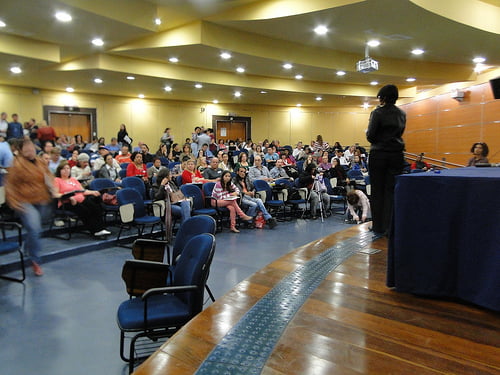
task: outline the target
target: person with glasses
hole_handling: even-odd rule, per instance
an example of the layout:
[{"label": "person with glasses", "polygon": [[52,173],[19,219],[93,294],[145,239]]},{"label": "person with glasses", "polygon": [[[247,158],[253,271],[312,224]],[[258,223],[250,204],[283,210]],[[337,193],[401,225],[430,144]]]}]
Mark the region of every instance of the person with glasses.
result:
[{"label": "person with glasses", "polygon": [[269,213],[265,207],[263,201],[259,198],[255,198],[255,192],[254,187],[247,174],[247,171],[245,167],[240,167],[237,171],[237,175],[233,178],[233,182],[239,190],[241,194],[242,199],[241,203],[242,207],[248,207],[247,212],[249,216],[255,217],[258,211],[262,212],[264,218],[271,229],[273,229],[277,224],[276,220]]}]

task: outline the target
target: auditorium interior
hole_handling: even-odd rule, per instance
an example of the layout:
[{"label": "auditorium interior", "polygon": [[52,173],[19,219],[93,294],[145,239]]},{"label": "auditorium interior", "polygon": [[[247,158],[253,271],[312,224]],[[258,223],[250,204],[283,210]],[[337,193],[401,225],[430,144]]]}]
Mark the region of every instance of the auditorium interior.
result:
[{"label": "auditorium interior", "polygon": [[[143,343],[149,357],[133,363],[136,374],[484,374],[500,374],[500,268],[499,264],[500,174],[500,113],[500,0],[57,0],[1,0],[0,13],[0,112],[19,115],[21,122],[46,120],[58,133],[83,134],[84,141],[103,136],[108,143],[124,123],[135,146],[140,140],[156,151],[165,128],[170,128],[176,142],[183,144],[197,125],[213,129],[217,139],[279,140],[281,145],[310,144],[320,135],[331,144],[360,145],[370,150],[365,134],[371,111],[378,105],[377,90],[389,83],[399,87],[398,106],[406,112],[405,155],[410,163],[421,153],[433,167],[433,172],[404,176],[399,180],[408,195],[394,216],[406,224],[404,231],[384,237],[373,236],[369,223],[351,224],[341,203],[333,202],[333,214],[315,221],[300,216],[279,221],[275,228],[243,229],[237,235],[224,228],[215,235],[216,247],[207,282],[215,298],[214,303],[205,292],[203,311],[171,337]],[[0,335],[2,374],[129,374],[129,364],[120,359],[120,330],[117,324],[118,305],[129,298],[121,275],[124,262],[132,257],[130,248],[117,245],[118,226],[112,225],[109,237],[97,239],[79,230],[68,240],[54,237],[48,227],[43,236],[43,277],[36,277],[27,263],[25,280],[20,283],[0,279]],[[490,168],[476,168],[469,180],[460,174],[476,141],[488,144]],[[412,248],[410,260],[422,268],[414,274],[424,279],[427,293],[396,284],[414,281],[408,269],[397,269],[403,260],[394,253],[397,247]],[[431,266],[448,268],[455,278],[482,284],[478,293],[466,286],[434,285]],[[0,274],[17,275],[19,262],[13,255],[0,253]],[[447,248],[441,256],[431,252],[433,242]],[[136,237],[132,229],[123,236],[129,247]],[[424,221],[425,233],[410,233]],[[439,287],[456,292],[439,294]],[[10,229],[8,239],[17,237]]]}]

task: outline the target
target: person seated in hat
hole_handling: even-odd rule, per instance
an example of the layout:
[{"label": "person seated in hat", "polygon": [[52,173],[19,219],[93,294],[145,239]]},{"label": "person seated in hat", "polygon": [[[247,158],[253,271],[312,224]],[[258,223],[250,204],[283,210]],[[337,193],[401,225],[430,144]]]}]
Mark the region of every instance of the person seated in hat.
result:
[{"label": "person seated in hat", "polygon": [[91,169],[89,165],[89,155],[85,153],[80,153],[77,158],[77,164],[71,168],[71,176],[80,182],[83,187],[87,187],[92,179],[93,177]]}]

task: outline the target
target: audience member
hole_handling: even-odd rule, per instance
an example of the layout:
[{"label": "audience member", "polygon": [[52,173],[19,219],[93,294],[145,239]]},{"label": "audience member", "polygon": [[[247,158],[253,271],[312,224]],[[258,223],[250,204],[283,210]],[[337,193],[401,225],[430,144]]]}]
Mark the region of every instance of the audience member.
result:
[{"label": "audience member", "polygon": [[223,171],[219,166],[219,162],[218,158],[214,157],[210,160],[210,162],[209,167],[204,169],[202,173],[203,177],[208,181],[210,181],[214,182],[219,181],[223,172]]},{"label": "audience member", "polygon": [[121,179],[119,174],[119,170],[115,166],[113,157],[109,152],[108,154],[104,156],[104,165],[99,169],[98,176],[100,178],[104,178],[112,180],[114,182],[120,183]]},{"label": "audience member", "polygon": [[12,120],[13,121],[8,124],[7,133],[7,139],[15,138],[16,139],[20,139],[24,137],[23,126],[18,120],[18,114],[14,113],[13,115],[12,113]]},{"label": "audience member", "polygon": [[114,156],[120,151],[120,146],[118,142],[116,137],[112,137],[109,144],[106,145],[107,148],[110,153]]},{"label": "audience member", "polygon": [[254,159],[254,166],[250,167],[248,176],[252,182],[255,180],[260,179],[268,182],[272,182],[273,180],[267,167],[262,165],[262,158],[259,156],[255,156]]},{"label": "audience member", "polygon": [[193,160],[188,160],[186,163],[186,168],[183,170],[182,175],[182,184],[193,183],[203,183],[204,181],[203,177],[201,173],[198,169],[195,168],[195,161]]},{"label": "audience member", "polygon": [[489,149],[486,143],[482,142],[477,142],[472,145],[470,152],[474,155],[468,160],[467,166],[474,166],[479,163],[488,163],[489,161],[487,157],[489,152]]},{"label": "audience member", "polygon": [[[222,152],[219,164],[219,168],[223,170],[229,170],[231,173],[233,170],[230,160],[229,159],[229,155],[226,153]],[[245,152],[241,152],[244,154],[245,154]]]},{"label": "audience member", "polygon": [[126,163],[130,163],[132,162],[131,157],[132,154],[131,154],[127,145],[125,145],[121,147],[121,151],[117,156],[116,154],[115,159],[119,164]]},{"label": "audience member", "polygon": [[329,208],[330,199],[326,191],[326,187],[323,182],[323,175],[317,172],[316,164],[312,163],[307,165],[307,166],[299,176],[299,187],[303,188],[307,188],[309,193],[308,198],[310,201],[310,211],[311,219],[317,219],[317,213],[319,205],[321,198],[323,209],[323,213],[326,213],[328,206]]},{"label": "audience member", "polygon": [[250,163],[248,161],[248,157],[246,153],[245,152],[241,152],[238,156],[238,161],[235,166],[234,169],[236,171],[241,167],[243,167],[248,171],[250,167]]},{"label": "audience member", "polygon": [[56,170],[61,161],[65,160],[61,155],[61,149],[58,147],[53,147],[51,151],[50,150],[50,155],[49,170],[54,174]]},{"label": "audience member", "polygon": [[[65,209],[75,212],[94,236],[102,236],[111,234],[111,232],[107,231],[104,224],[102,202],[99,191],[90,190],[84,189],[78,181],[70,175],[70,168],[68,162],[63,160],[56,170],[56,176],[54,184],[58,191],[63,196],[75,192],[64,201],[70,204],[65,205]],[[58,206],[61,206],[61,201]]]},{"label": "audience member", "polygon": [[285,179],[289,179],[294,180],[287,173],[283,166],[283,161],[279,158],[276,162],[275,166],[269,171],[270,175],[274,180],[283,178]]},{"label": "audience member", "polygon": [[6,112],[2,112],[0,116],[0,137],[4,139],[5,141],[7,138],[7,133],[8,125],[7,116],[8,116]]},{"label": "audience member", "polygon": [[148,178],[146,164],[143,163],[143,153],[135,151],[131,155],[132,163],[128,164],[126,174],[127,177],[137,177],[141,178],[144,182],[148,182]]},{"label": "audience member", "polygon": [[155,157],[153,160],[153,165],[149,168],[147,170],[147,174],[150,181],[151,182],[153,182],[153,179],[156,179],[159,172],[163,169],[167,169],[167,168],[161,165],[161,161],[159,157]]},{"label": "audience member", "polygon": [[190,159],[194,160],[195,158],[195,157],[192,151],[191,146],[188,142],[183,145],[182,152],[179,156],[179,161],[182,161],[185,157],[189,157],[187,158]]},{"label": "audience member", "polygon": [[431,169],[430,165],[426,162],[423,159],[423,154],[421,154],[417,156],[416,160],[412,163],[411,164],[410,169],[413,170],[419,169],[423,171],[427,171]]},{"label": "audience member", "polygon": [[237,202],[240,193],[238,189],[231,179],[231,172],[225,170],[222,174],[220,181],[217,181],[212,192],[212,197],[216,199],[217,201],[212,200],[212,206],[217,207],[225,207],[229,210],[230,218],[230,230],[235,233],[239,233],[239,231],[236,227],[236,214],[243,220],[248,221],[252,220],[252,217],[245,214],[241,209]]},{"label": "audience member", "polygon": [[80,153],[77,158],[77,164],[71,168],[71,176],[77,180],[84,186],[88,186],[89,182],[93,177],[91,169],[89,165],[89,155],[85,153]]},{"label": "audience member", "polygon": [[39,124],[38,129],[37,136],[41,144],[42,144],[43,146],[44,142],[51,140],[50,141],[54,142],[56,137],[56,134],[54,130],[51,126],[49,126],[45,120],[42,120]]},{"label": "audience member", "polygon": [[172,180],[172,175],[169,169],[166,168],[159,171],[157,177],[157,181],[159,181],[159,186],[154,196],[155,200],[170,200],[172,216],[181,218],[180,223],[182,223],[191,216],[191,203],[182,193],[177,186]]},{"label": "audience member", "polygon": [[370,205],[368,197],[360,190],[354,189],[347,193],[347,197],[348,207],[349,213],[348,218],[353,220],[359,224],[366,221],[371,216]]},{"label": "audience member", "polygon": [[126,127],[126,125],[122,123],[120,126],[119,131],[117,134],[117,140],[119,144],[123,147],[123,146],[127,146],[130,152],[132,148],[132,140],[129,136]]}]

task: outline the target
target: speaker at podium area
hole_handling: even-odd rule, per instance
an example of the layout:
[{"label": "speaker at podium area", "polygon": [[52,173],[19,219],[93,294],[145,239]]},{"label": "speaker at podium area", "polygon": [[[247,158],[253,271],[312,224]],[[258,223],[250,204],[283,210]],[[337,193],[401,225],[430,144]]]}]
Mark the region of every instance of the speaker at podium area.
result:
[{"label": "speaker at podium area", "polygon": [[493,79],[490,80],[490,83],[494,98],[496,99],[500,99],[500,77]]}]

